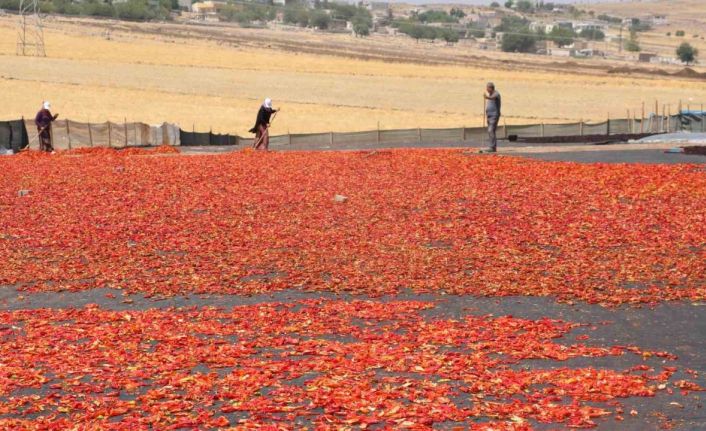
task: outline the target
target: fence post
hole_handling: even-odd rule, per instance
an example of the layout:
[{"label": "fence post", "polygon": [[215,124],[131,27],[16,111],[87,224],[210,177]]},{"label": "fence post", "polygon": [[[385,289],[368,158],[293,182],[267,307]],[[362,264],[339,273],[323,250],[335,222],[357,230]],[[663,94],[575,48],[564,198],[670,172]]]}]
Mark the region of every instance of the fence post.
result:
[{"label": "fence post", "polygon": [[109,120],[108,123],[108,144],[109,144],[108,146],[112,148],[111,131],[111,124]]},{"label": "fence post", "polygon": [[701,105],[701,113],[700,111],[701,117],[701,132],[703,132],[705,131],[704,122],[705,119],[704,114],[704,107],[702,103]]},{"label": "fence post", "polygon": [[[419,127],[417,128],[418,142],[421,143],[422,143],[422,135],[421,128]],[[464,139],[465,141],[465,136]]]},{"label": "fence post", "polygon": [[332,132],[329,133],[330,141],[330,146],[333,147],[334,141],[334,133]]},{"label": "fence post", "polygon": [[68,149],[71,150],[72,148],[71,140],[70,135],[69,121],[70,120],[66,119],[66,129],[68,144]]},{"label": "fence post", "polygon": [[289,130],[288,129],[287,136],[287,142],[288,146],[291,146],[292,142],[291,138],[291,134]]},{"label": "fence post", "polygon": [[607,123],[606,135],[609,136],[611,132],[610,127],[610,115],[608,112]]},{"label": "fence post", "polygon": [[377,126],[376,141],[377,145],[380,145],[381,138],[380,129],[380,125],[379,121],[377,122]]},{"label": "fence post", "polygon": [[545,125],[543,121],[541,124],[541,137],[545,137]]},{"label": "fence post", "polygon": [[656,120],[659,114],[659,107],[658,100],[655,100],[655,104],[654,119],[655,117],[654,131],[655,133],[659,131],[659,127]]},{"label": "fence post", "polygon": [[583,119],[580,119],[579,126],[579,135],[582,136],[584,135],[584,123]]},{"label": "fence post", "polygon": [[88,122],[89,141],[90,147],[92,147],[94,146],[92,136],[91,124],[92,123]]},{"label": "fence post", "polygon": [[642,103],[641,116],[640,129],[640,133],[644,133],[644,129],[645,113],[645,105],[643,101]]},{"label": "fence post", "polygon": [[126,116],[124,119],[125,143],[125,147],[128,147],[128,130]]},{"label": "fence post", "polygon": [[671,104],[668,104],[667,109],[668,109],[667,116],[667,133],[670,133],[671,131]]}]

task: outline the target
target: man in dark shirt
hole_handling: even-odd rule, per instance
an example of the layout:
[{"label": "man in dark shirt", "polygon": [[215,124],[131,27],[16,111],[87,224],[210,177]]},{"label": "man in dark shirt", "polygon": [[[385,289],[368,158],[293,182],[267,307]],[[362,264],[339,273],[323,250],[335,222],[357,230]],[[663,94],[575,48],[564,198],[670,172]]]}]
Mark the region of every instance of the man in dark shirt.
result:
[{"label": "man in dark shirt", "polygon": [[37,114],[35,118],[35,122],[38,132],[38,136],[40,144],[40,150],[52,153],[54,151],[52,143],[51,123],[58,118],[58,114],[52,115],[50,111],[50,103],[46,100],[43,104],[42,109]]},{"label": "man in dark shirt", "polygon": [[272,100],[268,97],[259,109],[255,125],[249,132],[256,134],[255,140],[253,146],[255,150],[263,149],[267,152],[269,145],[269,128],[272,115],[278,111],[272,107]]},{"label": "man in dark shirt", "polygon": [[495,88],[494,84],[491,82],[487,84],[486,91],[484,94],[484,99],[486,100],[485,109],[486,114],[489,138],[489,148],[480,152],[485,153],[495,153],[497,150],[497,139],[496,132],[501,114],[501,97],[499,92]]}]

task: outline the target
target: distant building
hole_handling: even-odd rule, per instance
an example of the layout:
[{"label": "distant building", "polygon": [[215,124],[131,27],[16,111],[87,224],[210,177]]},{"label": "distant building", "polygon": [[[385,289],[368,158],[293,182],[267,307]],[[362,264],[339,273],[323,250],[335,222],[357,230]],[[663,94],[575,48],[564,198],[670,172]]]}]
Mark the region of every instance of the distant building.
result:
[{"label": "distant building", "polygon": [[657,54],[653,53],[640,52],[638,56],[638,61],[648,63],[653,62],[653,61],[657,56]]},{"label": "distant building", "polygon": [[575,54],[575,49],[571,48],[553,48],[549,50],[548,49],[548,54],[552,56],[561,57],[573,57]]},{"label": "distant building", "polygon": [[579,33],[585,30],[589,31],[593,31],[604,30],[604,25],[599,23],[591,22],[578,22],[573,24],[573,28],[575,32]]}]

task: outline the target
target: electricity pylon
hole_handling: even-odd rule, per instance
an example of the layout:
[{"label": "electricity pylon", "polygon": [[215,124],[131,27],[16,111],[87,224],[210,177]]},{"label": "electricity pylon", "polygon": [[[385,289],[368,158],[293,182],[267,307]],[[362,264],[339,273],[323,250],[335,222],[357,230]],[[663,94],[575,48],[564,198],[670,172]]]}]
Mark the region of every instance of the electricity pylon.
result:
[{"label": "electricity pylon", "polygon": [[19,13],[19,22],[16,54],[26,56],[46,56],[43,30],[38,0],[20,0]]}]

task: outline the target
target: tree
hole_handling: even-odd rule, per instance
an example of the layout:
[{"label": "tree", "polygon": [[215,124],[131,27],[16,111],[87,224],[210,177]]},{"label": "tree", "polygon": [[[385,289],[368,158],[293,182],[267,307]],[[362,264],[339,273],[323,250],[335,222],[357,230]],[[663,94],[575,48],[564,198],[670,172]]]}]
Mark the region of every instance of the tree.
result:
[{"label": "tree", "polygon": [[592,28],[588,28],[581,31],[580,34],[581,37],[586,39],[591,40],[601,41],[605,39],[605,33],[599,29]]},{"label": "tree", "polygon": [[491,8],[499,8],[500,6],[500,5],[497,1],[493,1],[490,5]]},{"label": "tree", "polygon": [[635,31],[631,31],[630,35],[630,39],[626,41],[625,45],[625,49],[630,52],[637,52],[641,51],[641,48],[637,39],[637,35]]},{"label": "tree", "polygon": [[679,59],[684,63],[688,65],[695,61],[698,54],[698,49],[695,48],[687,42],[683,42],[676,50],[676,54]]},{"label": "tree", "polygon": [[526,13],[532,12],[533,8],[532,3],[528,0],[519,0],[516,5],[516,9],[521,12]]},{"label": "tree", "polygon": [[505,52],[533,52],[536,39],[536,35],[531,34],[528,29],[527,33],[507,33],[502,36],[501,49]]},{"label": "tree", "polygon": [[442,32],[442,38],[449,44],[457,43],[459,40],[459,33],[451,29],[443,29]]},{"label": "tree", "polygon": [[364,15],[360,14],[353,17],[352,24],[353,30],[356,36],[364,37],[369,35],[370,31],[371,23],[366,19]]},{"label": "tree", "polygon": [[458,19],[464,18],[466,15],[466,14],[462,9],[458,8],[452,8],[449,14],[451,16]]},{"label": "tree", "polygon": [[558,46],[562,47],[567,46],[573,44],[574,40],[575,34],[573,30],[564,27],[554,26],[552,30],[549,34],[549,38],[555,42]]},{"label": "tree", "polygon": [[331,20],[330,15],[323,11],[317,10],[312,12],[310,18],[310,22],[312,26],[317,28],[321,30],[324,30],[328,28]]},{"label": "tree", "polygon": [[504,4],[505,8],[512,8],[514,4],[514,1],[512,0],[507,0]]},{"label": "tree", "polygon": [[685,31],[681,30],[677,30],[675,33],[675,36],[680,37],[684,37],[685,35]]}]

